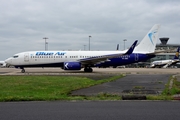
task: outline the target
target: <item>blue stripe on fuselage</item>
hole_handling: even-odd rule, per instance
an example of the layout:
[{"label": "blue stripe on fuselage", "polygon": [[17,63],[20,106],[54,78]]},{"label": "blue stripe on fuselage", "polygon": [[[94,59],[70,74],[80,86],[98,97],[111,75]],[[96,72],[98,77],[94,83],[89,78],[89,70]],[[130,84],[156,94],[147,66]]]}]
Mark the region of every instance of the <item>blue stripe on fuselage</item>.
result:
[{"label": "blue stripe on fuselage", "polygon": [[102,67],[114,66],[118,66],[130,64],[140,62],[145,61],[151,58],[155,57],[155,55],[151,55],[141,54],[133,54],[135,53],[128,55],[127,56],[123,56],[118,58],[114,58],[110,59],[110,62],[100,63],[102,64],[98,64],[95,66],[99,67],[104,66]]}]

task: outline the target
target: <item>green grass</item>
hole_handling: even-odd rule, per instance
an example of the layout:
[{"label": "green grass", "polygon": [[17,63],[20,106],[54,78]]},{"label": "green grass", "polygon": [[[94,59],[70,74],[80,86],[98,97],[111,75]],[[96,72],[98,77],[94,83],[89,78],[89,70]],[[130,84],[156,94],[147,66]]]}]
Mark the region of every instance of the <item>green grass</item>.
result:
[{"label": "green grass", "polygon": [[133,89],[145,89],[145,87],[141,86],[134,86]]},{"label": "green grass", "polygon": [[[176,77],[171,77],[167,84],[165,84],[165,88],[160,96],[156,97],[160,99],[158,100],[174,100],[175,98],[174,99],[173,95],[180,94],[180,81],[178,81]],[[172,84],[170,87],[170,82],[172,82]],[[156,99],[155,97],[154,100]],[[151,98],[153,98],[152,96]]]},{"label": "green grass", "polygon": [[[122,97],[118,95],[114,94],[104,93],[100,93],[96,96],[72,96],[71,93],[72,91],[80,89],[89,87],[95,85],[116,80],[124,76],[125,75],[120,75],[110,76],[105,76],[54,76],[0,76],[0,100],[1,102],[6,101],[41,101],[62,100],[122,100]],[[147,100],[173,100],[173,99],[172,95],[176,94],[180,94],[180,82],[175,78],[171,77],[169,81],[165,86],[166,86],[164,90],[161,95],[147,95]],[[173,80],[173,84],[171,89],[169,89],[170,80]],[[134,88],[138,89],[142,89],[142,86],[135,86]]]},{"label": "green grass", "polygon": [[[174,77],[175,78],[171,77],[167,84],[165,84],[165,88],[163,92],[162,91],[162,95],[171,95],[180,94],[180,82],[176,80],[178,79]],[[170,81],[173,81],[172,87],[170,90]]]},{"label": "green grass", "polygon": [[157,95],[159,96],[153,95],[147,95],[146,98],[147,96],[147,100],[173,100],[173,97],[168,95]]},{"label": "green grass", "polygon": [[94,85],[101,84],[105,82],[109,82],[115,80],[122,77],[122,75],[116,75],[116,76],[104,78],[102,77],[101,80],[93,80],[89,78],[85,77],[69,76],[0,76],[0,101],[37,101],[44,100],[42,101],[55,100],[71,100],[98,99],[106,99],[103,97],[108,97],[103,95],[95,98],[91,97],[79,96],[72,96],[70,95],[71,91],[89,87]]},{"label": "green grass", "polygon": [[178,81],[177,81],[176,77],[173,81],[173,85],[171,90],[170,91],[170,92],[173,96],[175,94],[180,94],[180,82]]}]

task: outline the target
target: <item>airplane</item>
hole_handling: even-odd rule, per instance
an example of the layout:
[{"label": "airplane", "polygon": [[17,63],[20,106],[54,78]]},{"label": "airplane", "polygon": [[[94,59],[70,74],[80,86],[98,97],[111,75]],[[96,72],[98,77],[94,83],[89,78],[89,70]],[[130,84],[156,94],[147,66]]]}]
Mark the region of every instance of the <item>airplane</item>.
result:
[{"label": "airplane", "polygon": [[111,66],[119,66],[138,62],[147,60],[153,57],[155,57],[155,48],[158,37],[158,33],[160,26],[159,24],[155,24],[146,35],[140,43],[136,47],[137,41],[138,40],[135,41],[129,49],[121,51],[69,51],[30,51],[18,53],[7,59],[4,61],[9,65],[13,66],[16,68],[20,68],[22,73],[26,72],[25,71],[24,67],[60,67],[65,70],[80,70],[84,67],[84,72],[93,72],[93,71],[92,67]]},{"label": "airplane", "polygon": [[5,61],[0,61],[0,69],[2,67],[6,67],[6,65]]},{"label": "airplane", "polygon": [[175,64],[179,62],[180,62],[179,55],[180,47],[178,47],[174,57],[173,59],[166,60],[162,60],[154,61],[150,64],[150,68],[166,68]]}]

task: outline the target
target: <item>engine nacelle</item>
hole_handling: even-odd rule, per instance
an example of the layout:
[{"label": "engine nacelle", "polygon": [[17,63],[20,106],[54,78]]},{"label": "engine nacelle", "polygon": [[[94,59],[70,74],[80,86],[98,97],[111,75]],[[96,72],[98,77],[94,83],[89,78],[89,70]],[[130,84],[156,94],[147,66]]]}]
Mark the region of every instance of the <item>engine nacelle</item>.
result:
[{"label": "engine nacelle", "polygon": [[81,63],[79,62],[64,62],[64,70],[81,70]]}]

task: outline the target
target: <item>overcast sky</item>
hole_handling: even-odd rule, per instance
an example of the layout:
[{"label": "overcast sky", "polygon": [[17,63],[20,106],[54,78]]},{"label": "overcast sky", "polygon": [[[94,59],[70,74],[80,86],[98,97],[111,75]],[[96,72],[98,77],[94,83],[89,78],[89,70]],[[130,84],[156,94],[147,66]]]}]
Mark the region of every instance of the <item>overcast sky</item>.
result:
[{"label": "overcast sky", "polygon": [[124,44],[123,40],[127,39],[125,46],[127,48],[136,40],[142,41],[141,40],[154,24],[159,24],[161,25],[159,37],[169,37],[170,39],[168,43],[176,44],[180,44],[179,38],[180,38],[180,0],[0,0],[0,60],[4,60],[9,57],[10,57],[16,53],[35,50],[44,50],[45,46],[43,37],[48,37],[47,41],[48,43],[48,50],[84,50],[84,44],[87,51],[89,48],[89,36],[93,36],[90,38],[91,44],[91,50],[115,50],[117,45],[120,44],[120,50],[124,50]]}]

